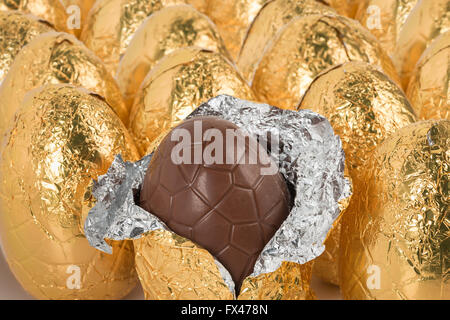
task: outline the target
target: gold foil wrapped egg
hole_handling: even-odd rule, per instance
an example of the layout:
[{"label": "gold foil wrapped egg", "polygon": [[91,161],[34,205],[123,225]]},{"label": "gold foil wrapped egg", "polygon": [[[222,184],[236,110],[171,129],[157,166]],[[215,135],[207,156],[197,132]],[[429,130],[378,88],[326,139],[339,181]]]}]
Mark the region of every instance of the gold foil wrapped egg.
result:
[{"label": "gold foil wrapped egg", "polygon": [[134,137],[139,150],[142,155],[152,151],[149,147],[153,148],[155,140],[159,141],[158,137],[165,134],[169,130],[183,121],[199,105],[220,94],[226,94],[248,100],[256,100],[251,89],[228,60],[218,53],[198,48],[190,47],[177,50],[161,61],[146,77],[138,93],[130,115],[130,131]]},{"label": "gold foil wrapped egg", "polygon": [[22,13],[18,11],[0,11],[0,84],[1,84],[16,56],[21,49],[29,42],[38,35],[50,31],[55,30],[48,23],[32,15]]},{"label": "gold foil wrapped egg", "polygon": [[361,61],[379,65],[385,73],[395,80],[397,79],[392,62],[373,36],[357,22],[349,18],[332,15],[313,15],[297,18],[288,24],[279,32],[278,36],[267,49],[256,71],[252,87],[261,100],[282,108],[295,110],[303,95],[315,77],[321,72],[333,66],[350,61]]},{"label": "gold foil wrapped egg", "polygon": [[392,55],[399,37],[400,31],[407,18],[419,0],[366,0],[362,1],[356,14],[355,19],[360,21],[362,25],[366,27],[379,41],[382,46],[389,55]]},{"label": "gold foil wrapped egg", "polygon": [[239,55],[237,62],[237,66],[248,83],[251,84],[257,67],[259,62],[262,58],[266,49],[274,39],[279,31],[288,23],[297,17],[306,15],[326,13],[333,14],[335,11],[331,8],[314,0],[273,0],[266,3],[255,18],[249,29]]},{"label": "gold foil wrapped egg", "polygon": [[27,92],[42,85],[52,83],[68,83],[83,87],[104,97],[108,103],[123,122],[128,123],[128,112],[124,104],[118,87],[115,81],[97,57],[73,36],[65,33],[49,32],[37,37],[21,50],[17,56],[0,88],[0,111],[2,115],[0,119],[0,134],[3,135],[7,130],[7,124],[14,115]]},{"label": "gold foil wrapped egg", "polygon": [[70,23],[74,30],[75,36],[79,37],[82,29],[85,24],[90,10],[96,1],[97,0],[60,0],[64,6],[66,12],[69,16]]},{"label": "gold foil wrapped egg", "polygon": [[407,94],[419,119],[445,119],[450,120],[450,30],[434,40],[419,60],[414,71],[408,87]]},{"label": "gold foil wrapped egg", "polygon": [[90,246],[83,233],[83,215],[96,203],[88,189],[92,180],[105,173],[116,155],[120,154],[126,159],[135,161],[138,157],[136,149],[125,127],[106,102],[98,96],[83,89],[65,85],[47,85],[30,92],[26,97],[11,123],[12,129],[2,145],[0,164],[0,233],[5,256],[12,271],[25,290],[38,299],[116,299],[125,296],[136,284],[132,242],[113,242],[113,255],[107,255]]},{"label": "gold foil wrapped egg", "polygon": [[316,2],[325,4],[333,8],[337,11],[338,14],[352,18],[351,11],[351,7],[348,1],[346,0],[315,0]]},{"label": "gold foil wrapped egg", "polygon": [[450,30],[450,0],[426,0],[418,2],[415,8],[411,12],[401,30],[393,56],[393,61],[401,78],[403,89],[407,89],[413,71],[417,62],[424,51],[433,40],[441,34]]},{"label": "gold foil wrapped egg", "polygon": [[115,75],[121,57],[125,52],[134,34],[148,16],[166,6],[176,4],[185,3],[186,0],[98,0],[91,12],[87,22],[84,26],[80,39],[99,57],[101,58],[112,75]]},{"label": "gold foil wrapped egg", "polygon": [[126,103],[130,108],[133,103],[134,97],[142,81],[155,64],[165,56],[177,49],[190,46],[196,46],[205,49],[221,53],[226,57],[229,56],[217,30],[215,26],[208,17],[202,14],[189,5],[177,5],[175,6],[169,6],[162,9],[150,16],[135,34],[120,62],[117,74],[118,83]]},{"label": "gold foil wrapped egg", "polygon": [[218,29],[233,59],[236,59],[247,32],[247,30],[255,17],[263,6],[269,0],[208,0],[207,14],[217,26]]},{"label": "gold foil wrapped egg", "polygon": [[67,25],[67,20],[68,18],[63,5],[59,0],[0,0],[0,11],[10,11],[17,10],[26,13],[32,14],[49,22],[54,26],[56,30],[60,31],[71,32]]},{"label": "gold foil wrapped egg", "polygon": [[[354,183],[353,194],[357,194],[362,191],[358,189],[357,181],[360,179],[366,163],[375,147],[398,129],[415,121],[415,116],[411,107],[402,90],[384,74],[375,67],[363,62],[349,62],[325,71],[316,78],[306,92],[299,106],[302,109],[310,109],[325,116],[330,122],[336,134],[340,136],[346,156],[346,167]],[[315,260],[314,269],[315,273],[322,278],[334,284],[339,284],[338,272],[339,252],[338,248],[340,227],[338,222],[331,230],[325,243],[326,249],[325,253]],[[346,210],[342,213],[345,217]]]},{"label": "gold foil wrapped egg", "polygon": [[347,299],[450,299],[450,260],[449,237],[450,215],[449,207],[450,145],[450,120],[427,120],[410,125],[399,130],[379,146],[367,163],[359,188],[360,192],[354,194],[352,202],[342,221],[340,273],[342,295]]}]

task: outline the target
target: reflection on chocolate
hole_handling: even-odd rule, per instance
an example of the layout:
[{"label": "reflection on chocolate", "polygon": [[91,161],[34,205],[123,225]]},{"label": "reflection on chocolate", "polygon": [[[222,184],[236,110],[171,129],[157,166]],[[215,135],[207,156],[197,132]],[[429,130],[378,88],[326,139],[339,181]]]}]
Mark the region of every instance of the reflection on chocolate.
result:
[{"label": "reflection on chocolate", "polygon": [[[245,137],[245,144],[240,145],[237,141],[245,135],[231,122],[212,117],[197,117],[182,123],[172,131],[189,133],[192,138],[182,152],[176,153],[177,147],[186,140],[173,139],[174,135],[170,133],[162,142],[154,155],[146,174],[140,197],[141,206],[146,210],[156,215],[174,232],[193,241],[202,246],[218,259],[229,271],[235,283],[238,292],[243,279],[251,273],[255,262],[264,246],[271,238],[289,213],[289,191],[283,178],[277,170],[272,176],[263,174],[270,164],[275,165],[264,149],[258,147],[257,161],[251,162],[253,152],[258,144],[253,137]],[[208,164],[207,151],[213,144],[218,146],[212,154],[216,156],[223,152],[223,164],[218,163]],[[175,163],[173,154],[184,155],[189,149],[191,154],[190,160],[199,164]],[[203,141],[213,127],[223,138],[223,143],[219,145],[216,134],[210,141]],[[237,135],[232,146],[227,139],[230,128]],[[232,163],[226,161],[227,155],[239,160]],[[203,151],[201,159],[195,157],[200,147]]]}]

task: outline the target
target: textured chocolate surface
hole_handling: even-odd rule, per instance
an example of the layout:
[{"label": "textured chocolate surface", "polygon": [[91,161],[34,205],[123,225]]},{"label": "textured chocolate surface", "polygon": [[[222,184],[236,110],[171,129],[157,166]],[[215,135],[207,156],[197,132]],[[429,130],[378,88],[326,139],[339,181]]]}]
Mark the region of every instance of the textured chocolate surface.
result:
[{"label": "textured chocolate surface", "polygon": [[[248,161],[236,161],[232,164],[205,164],[202,158],[201,164],[174,164],[171,156],[173,148],[180,142],[171,140],[171,133],[162,142],[155,153],[146,175],[140,197],[142,207],[160,218],[172,231],[201,245],[217,258],[230,272],[238,291],[243,279],[252,272],[255,261],[265,245],[271,238],[289,213],[289,191],[283,178],[278,172],[274,175],[262,175],[261,171],[271,159],[263,149],[256,164],[249,164],[249,149],[252,145],[247,138],[243,155]],[[226,150],[226,129],[239,129],[233,123],[213,117],[199,117],[184,122],[175,129],[185,129],[191,133],[192,140],[190,145],[192,161],[194,157],[194,144],[201,141],[203,150],[213,142],[194,139],[194,126],[196,121],[202,121],[202,134],[211,128],[218,129],[224,138],[223,149],[224,156],[230,153],[238,155],[236,144],[233,150]]]}]

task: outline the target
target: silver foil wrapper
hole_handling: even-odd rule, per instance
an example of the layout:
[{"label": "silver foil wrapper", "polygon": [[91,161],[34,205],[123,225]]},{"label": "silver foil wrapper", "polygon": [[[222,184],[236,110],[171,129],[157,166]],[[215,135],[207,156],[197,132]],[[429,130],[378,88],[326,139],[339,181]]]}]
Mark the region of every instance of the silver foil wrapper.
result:
[{"label": "silver foil wrapper", "polygon": [[[303,264],[319,256],[324,250],[324,240],[333,223],[340,213],[339,202],[351,196],[351,183],[344,175],[345,156],[339,137],[335,135],[331,126],[326,118],[309,110],[292,111],[238,99],[227,95],[220,95],[199,106],[189,117],[204,116],[215,116],[232,122],[250,134],[254,135],[263,146],[269,146],[268,151],[295,195],[293,206],[288,217],[262,251],[255,265],[252,276],[275,271],[285,261]],[[148,155],[136,163],[124,162],[119,154],[106,174],[94,182],[93,193],[98,202],[90,211],[85,223],[85,233],[92,246],[105,252],[111,253],[111,248],[104,239],[121,240],[138,238],[143,234],[152,230],[163,229],[170,229],[154,215],[139,207],[136,200],[152,155]],[[234,286],[229,274],[223,266],[216,260],[220,271],[229,287]]]}]

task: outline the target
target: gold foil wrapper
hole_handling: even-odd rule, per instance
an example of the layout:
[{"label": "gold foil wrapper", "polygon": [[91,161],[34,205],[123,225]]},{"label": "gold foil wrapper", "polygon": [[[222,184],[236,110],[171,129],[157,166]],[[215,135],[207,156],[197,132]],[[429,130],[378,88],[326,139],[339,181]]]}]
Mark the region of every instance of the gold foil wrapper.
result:
[{"label": "gold foil wrapper", "polygon": [[450,30],[434,40],[419,60],[414,71],[408,87],[407,94],[419,119],[445,119],[450,120]]},{"label": "gold foil wrapper", "polygon": [[237,58],[248,29],[254,19],[259,11],[268,0],[208,0],[207,14],[217,26],[229,52],[234,60]]},{"label": "gold foil wrapper", "polygon": [[338,14],[344,16],[346,16],[352,18],[352,14],[351,7],[348,1],[346,0],[315,0],[316,2],[325,4],[335,9]]},{"label": "gold foil wrapper", "polygon": [[99,57],[100,57],[112,75],[115,75],[121,57],[125,52],[132,38],[137,30],[148,16],[164,7],[169,5],[185,3],[186,0],[98,0],[91,12],[87,22],[84,26],[80,39]]},{"label": "gold foil wrapper", "polygon": [[233,299],[233,294],[225,283],[211,254],[206,250],[198,246],[192,242],[169,231],[161,230],[155,230],[138,239],[133,241],[136,253],[135,259],[137,272],[145,294],[145,298],[149,300],[227,300]]},{"label": "gold foil wrapper", "polygon": [[73,6],[75,6],[79,8],[80,28],[78,28],[74,29],[74,34],[78,37],[80,37],[81,31],[83,27],[86,23],[87,18],[90,10],[96,1],[97,0],[60,0],[66,10],[66,12],[71,12],[69,13],[74,14],[72,11]]},{"label": "gold foil wrapper", "polygon": [[350,61],[362,61],[377,65],[395,81],[397,77],[392,62],[373,36],[357,22],[345,17],[330,15],[314,15],[295,19],[281,30],[277,38],[267,50],[256,71],[252,87],[261,100],[282,108],[296,110],[300,100],[315,77],[321,72],[333,66]]},{"label": "gold foil wrapper", "polygon": [[130,130],[142,155],[146,154],[150,145],[161,135],[165,135],[168,131],[183,121],[199,105],[220,94],[226,94],[248,100],[256,100],[251,89],[237,72],[234,66],[218,53],[192,47],[178,50],[161,61],[149,74],[143,82],[132,109],[130,116]]},{"label": "gold foil wrapper", "polygon": [[316,297],[310,286],[312,267],[312,262],[309,262],[302,265],[291,262],[284,262],[276,271],[254,277],[247,277],[242,284],[240,295],[238,297],[239,300],[314,300]]},{"label": "gold foil wrapper", "polygon": [[[340,136],[346,156],[346,167],[354,183],[353,195],[361,193],[356,182],[360,179],[366,163],[375,147],[395,131],[415,121],[415,116],[411,107],[402,90],[391,80],[374,66],[361,62],[349,62],[325,71],[316,78],[306,92],[299,106],[300,109],[310,109],[326,117],[330,122],[336,134]],[[336,222],[334,227],[330,231],[325,242],[326,250],[322,255],[315,260],[314,267],[315,274],[325,280],[334,284],[339,284],[338,272],[340,231],[339,222]],[[346,210],[341,214],[345,216]]]},{"label": "gold foil wrapper", "polygon": [[237,60],[237,66],[248,83],[252,83],[254,75],[259,63],[263,56],[266,49],[275,38],[278,32],[288,23],[297,17],[325,13],[333,14],[335,11],[329,7],[314,0],[273,0],[266,3],[255,18],[249,29]]},{"label": "gold foil wrapper", "polygon": [[135,95],[138,90],[141,83],[151,69],[160,60],[166,55],[180,48],[191,46],[196,46],[205,49],[221,53],[228,58],[226,49],[215,26],[208,17],[202,14],[189,5],[177,5],[163,8],[149,17],[135,34],[127,50],[121,60],[117,73],[118,84],[125,99],[127,106],[131,107],[133,103]]},{"label": "gold foil wrapper", "polygon": [[359,6],[364,0],[363,1],[359,0],[346,0],[346,1],[348,5],[348,17],[353,18],[354,18],[358,10]]},{"label": "gold foil wrapper", "polygon": [[10,11],[17,10],[25,13],[32,14],[49,22],[54,26],[56,30],[60,31],[71,32],[67,26],[67,15],[64,7],[59,0],[0,0],[0,11]]},{"label": "gold foil wrapper", "polygon": [[117,153],[126,159],[135,160],[139,157],[130,136],[124,126],[104,100],[86,90],[65,85],[48,85],[35,90],[28,94],[12,122],[12,130],[2,145],[0,165],[0,232],[5,256],[12,271],[25,290],[38,299],[116,299],[125,296],[136,284],[132,242],[113,242],[113,255],[105,254],[91,247],[83,234],[81,216],[94,205],[95,199],[91,198],[88,187],[92,180],[105,173]]},{"label": "gold foil wrapper", "polygon": [[450,299],[450,267],[449,234],[450,218],[448,188],[450,169],[449,149],[450,121],[446,120],[430,121],[417,122],[401,129],[381,144],[367,163],[363,176],[357,187],[360,191],[354,194],[353,200],[342,221],[340,274],[341,278],[341,289],[345,299]]},{"label": "gold foil wrapper", "polygon": [[0,11],[0,84],[1,84],[16,56],[22,48],[24,46],[39,34],[54,30],[48,23],[32,15],[26,14],[16,11]]},{"label": "gold foil wrapper", "polygon": [[123,122],[128,123],[128,112],[124,104],[117,84],[97,57],[73,36],[65,33],[49,32],[37,37],[21,50],[10,69],[0,88],[0,111],[2,115],[0,119],[0,134],[3,135],[7,130],[7,124],[14,115],[28,91],[43,85],[53,83],[67,83],[83,87],[100,95],[104,98]]},{"label": "gold foil wrapper", "polygon": [[399,38],[393,56],[393,61],[401,78],[403,89],[407,89],[413,71],[417,62],[424,51],[433,40],[441,34],[450,30],[450,0],[434,0],[432,1],[420,1],[409,15],[400,32]]},{"label": "gold foil wrapper", "polygon": [[360,21],[362,25],[366,27],[379,41],[381,45],[388,54],[392,55],[394,52],[396,44],[399,38],[400,31],[407,18],[419,0],[362,0],[355,18],[355,19]]}]

